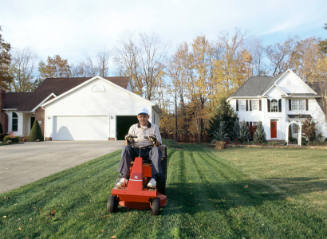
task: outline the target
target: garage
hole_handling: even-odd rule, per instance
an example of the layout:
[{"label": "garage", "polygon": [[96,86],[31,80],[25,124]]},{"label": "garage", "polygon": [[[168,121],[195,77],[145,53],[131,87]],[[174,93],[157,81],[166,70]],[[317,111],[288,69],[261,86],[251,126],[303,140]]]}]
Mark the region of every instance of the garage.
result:
[{"label": "garage", "polygon": [[[158,124],[160,110],[150,101],[132,92],[128,89],[114,83],[106,79],[97,76],[90,79],[65,92],[58,96],[49,100],[42,105],[44,112],[44,134],[45,140],[122,140],[128,132],[129,127],[133,124],[137,122],[136,116],[142,108],[148,109],[150,122]],[[67,83],[67,79],[56,82],[62,84]]]},{"label": "garage", "polygon": [[108,140],[109,136],[109,116],[101,116],[93,115],[91,116],[54,116],[53,121],[53,140]]},{"label": "garage", "polygon": [[134,124],[138,122],[136,114],[132,116],[117,116],[116,122],[117,122],[116,130],[117,140],[123,140],[125,136],[126,135],[127,135],[129,128],[132,124]]}]

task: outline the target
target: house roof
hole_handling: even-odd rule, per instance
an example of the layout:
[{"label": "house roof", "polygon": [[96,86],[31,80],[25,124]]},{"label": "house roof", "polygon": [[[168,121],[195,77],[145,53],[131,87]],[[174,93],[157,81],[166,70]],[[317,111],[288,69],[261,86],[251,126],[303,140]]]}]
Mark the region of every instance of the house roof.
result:
[{"label": "house roof", "polygon": [[274,77],[268,76],[253,76],[255,77],[250,77],[237,91],[233,93],[230,97],[239,97],[254,96],[258,96],[262,95],[265,91],[269,89],[279,77],[279,76]]},{"label": "house roof", "polygon": [[[48,96],[53,93],[58,96],[71,89],[75,87],[92,78],[93,77],[77,77],[73,78],[47,78],[36,88],[34,92],[11,92],[5,93],[4,100],[4,104],[3,109],[15,109],[19,111],[30,111],[34,109],[38,105]],[[106,79],[126,89],[128,85],[129,81],[129,77],[103,77]]]}]

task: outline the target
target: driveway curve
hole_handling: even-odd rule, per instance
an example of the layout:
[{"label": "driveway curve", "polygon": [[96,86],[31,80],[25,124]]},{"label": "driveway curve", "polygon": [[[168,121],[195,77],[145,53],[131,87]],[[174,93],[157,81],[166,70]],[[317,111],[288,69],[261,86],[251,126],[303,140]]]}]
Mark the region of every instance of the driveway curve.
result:
[{"label": "driveway curve", "polygon": [[27,142],[23,144],[0,146],[0,193],[8,191],[50,175],[57,172],[73,167],[85,162],[117,150],[122,149],[123,145],[123,141],[108,142],[110,141],[49,141],[45,142]]}]

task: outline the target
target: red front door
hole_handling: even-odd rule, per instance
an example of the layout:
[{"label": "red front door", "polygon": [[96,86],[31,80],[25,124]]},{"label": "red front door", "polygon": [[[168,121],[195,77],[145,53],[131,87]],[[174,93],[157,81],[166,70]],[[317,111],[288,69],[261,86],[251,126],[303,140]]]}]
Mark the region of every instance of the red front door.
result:
[{"label": "red front door", "polygon": [[277,138],[277,121],[275,120],[271,120],[271,138]]}]

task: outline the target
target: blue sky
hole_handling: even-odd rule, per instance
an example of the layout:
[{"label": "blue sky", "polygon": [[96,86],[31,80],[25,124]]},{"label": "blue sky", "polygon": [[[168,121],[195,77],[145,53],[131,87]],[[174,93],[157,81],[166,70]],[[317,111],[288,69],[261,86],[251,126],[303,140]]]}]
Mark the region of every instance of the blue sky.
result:
[{"label": "blue sky", "polygon": [[36,53],[39,58],[43,59],[50,55],[59,54],[70,61],[78,61],[88,56],[92,56],[105,49],[112,50],[123,40],[140,33],[157,34],[163,41],[167,43],[170,49],[175,49],[177,45],[185,41],[190,41],[198,35],[205,35],[212,40],[216,39],[221,31],[231,32],[236,28],[241,29],[250,38],[260,38],[264,44],[270,44],[278,41],[282,41],[289,37],[296,37],[300,39],[312,36],[323,38],[327,38],[327,32],[323,28],[324,23],[327,23],[327,1],[277,0],[265,1],[250,0],[238,1],[230,0],[226,1],[202,0],[168,0],[162,1],[150,0],[95,0],[91,1],[81,0],[58,0],[54,1],[42,0],[1,0],[0,22],[5,40],[11,43],[14,48],[29,48]]}]

